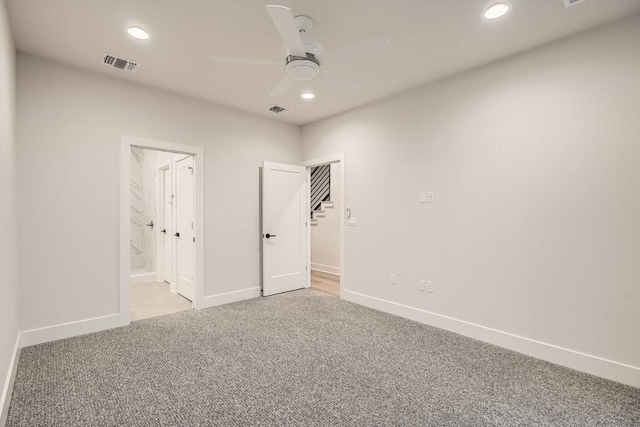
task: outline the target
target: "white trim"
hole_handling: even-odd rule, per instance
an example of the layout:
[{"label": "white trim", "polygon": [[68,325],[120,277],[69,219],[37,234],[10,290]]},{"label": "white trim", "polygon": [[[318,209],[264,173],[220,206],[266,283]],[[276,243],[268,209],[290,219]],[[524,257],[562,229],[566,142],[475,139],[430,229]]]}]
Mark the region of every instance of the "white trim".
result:
[{"label": "white trim", "polygon": [[119,252],[120,284],[119,288],[120,296],[119,314],[121,325],[128,325],[130,321],[130,288],[129,284],[130,264],[130,233],[129,214],[130,197],[129,193],[130,171],[130,148],[135,147],[177,153],[194,156],[195,193],[196,253],[196,276],[194,308],[200,309],[204,307],[204,220],[204,148],[124,135],[121,137],[120,204],[120,221]]},{"label": "white trim", "polygon": [[640,388],[640,368],[613,361],[509,333],[447,316],[350,291],[345,291],[344,299],[351,302],[422,323],[430,325],[511,350],[556,364],[635,387]]},{"label": "white trim", "polygon": [[157,281],[157,273],[153,272],[151,273],[147,273],[131,274],[129,280],[130,284],[142,283],[146,283],[153,282]]},{"label": "white trim", "polygon": [[339,267],[325,265],[317,263],[311,263],[311,270],[330,274],[340,276],[341,272]]},{"label": "white trim", "polygon": [[235,291],[219,294],[204,297],[204,302],[202,308],[208,308],[222,305],[226,304],[259,297],[261,296],[261,291],[260,287],[253,287]]},{"label": "white trim", "polygon": [[123,323],[124,318],[119,314],[112,314],[110,315],[77,321],[51,326],[24,331],[21,332],[20,347],[24,347],[67,338],[78,336],[127,325],[129,323]]},{"label": "white trim", "polygon": [[16,335],[16,339],[5,382],[0,399],[0,426],[4,426],[6,423],[16,375],[19,362],[21,348],[20,346],[21,334],[20,332]]},{"label": "white trim", "polygon": [[157,245],[156,248],[156,274],[157,272],[156,281],[162,281],[171,282],[171,278],[165,278],[164,251],[164,244],[160,244],[161,238],[161,228],[167,228],[164,222],[165,212],[165,208],[164,189],[166,182],[164,171],[169,170],[170,177],[172,177],[171,160],[167,162],[158,162],[156,168],[156,201],[157,223],[155,232]]},{"label": "white trim", "polygon": [[312,268],[311,259],[311,220],[308,215],[309,208],[311,205],[311,193],[310,189],[311,183],[311,167],[306,166],[306,170],[307,174],[306,179],[305,189],[306,193],[305,212],[305,220],[306,228],[305,226],[306,238],[306,267],[306,288],[311,288],[311,272]]},{"label": "white trim", "polygon": [[[346,199],[346,157],[345,153],[339,153],[305,161],[301,163],[309,169],[314,166],[339,162],[340,168],[340,206],[342,210],[340,213],[340,271],[341,278],[340,283],[340,298],[345,298],[345,294],[347,287],[346,273],[345,230],[345,209],[347,208]],[[311,266],[310,249],[307,250],[307,265]],[[307,227],[307,234],[308,242],[310,242],[310,227]],[[310,178],[309,183],[310,186]]]}]

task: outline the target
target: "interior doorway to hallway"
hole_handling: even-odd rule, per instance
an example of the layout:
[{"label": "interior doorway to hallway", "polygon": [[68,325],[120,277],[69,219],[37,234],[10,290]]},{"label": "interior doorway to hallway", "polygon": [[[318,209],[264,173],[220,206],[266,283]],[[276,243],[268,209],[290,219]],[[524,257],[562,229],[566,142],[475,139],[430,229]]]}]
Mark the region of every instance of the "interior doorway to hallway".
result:
[{"label": "interior doorway to hallway", "polygon": [[340,292],[341,265],[340,240],[342,210],[340,192],[341,171],[339,162],[309,166],[310,174],[310,194],[309,198],[310,250],[311,288],[334,295],[339,296]]},{"label": "interior doorway to hallway", "polygon": [[[345,155],[342,153],[304,162],[302,166],[264,161],[261,170],[261,228],[261,245],[262,295],[267,296],[320,285],[321,278],[324,283],[324,290],[343,297],[346,289],[345,280],[345,215],[343,209],[345,205]],[[311,167],[334,164],[325,169],[329,170],[334,169],[333,194],[315,200],[314,209],[311,204]],[[323,262],[326,258],[313,256],[311,232],[314,227],[315,242],[320,246],[324,243],[328,243],[326,254],[333,260]],[[320,216],[326,218],[328,208],[333,210],[333,233],[327,233],[326,227],[318,226]],[[321,252],[322,248],[315,247],[316,254]],[[331,178],[326,178],[331,188]]]},{"label": "interior doorway to hallway", "polygon": [[193,156],[131,146],[130,179],[130,216],[131,320],[138,320],[192,309],[194,296],[195,261]]},{"label": "interior doorway to hallway", "polygon": [[202,148],[123,136],[121,153],[120,262],[120,315],[123,325],[132,320],[139,320],[196,308],[204,297],[203,238],[202,228],[204,199],[202,172],[204,152]]}]

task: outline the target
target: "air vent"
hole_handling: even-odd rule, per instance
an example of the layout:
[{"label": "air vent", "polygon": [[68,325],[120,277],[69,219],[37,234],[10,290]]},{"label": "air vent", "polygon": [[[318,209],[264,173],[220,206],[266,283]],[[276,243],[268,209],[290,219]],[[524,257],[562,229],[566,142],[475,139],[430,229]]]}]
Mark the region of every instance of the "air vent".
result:
[{"label": "air vent", "polygon": [[587,0],[563,0],[565,5],[567,8],[583,2]]},{"label": "air vent", "polygon": [[102,62],[106,65],[111,66],[115,68],[131,72],[136,72],[138,68],[138,64],[123,58],[117,57],[108,53],[104,53],[102,58]]},{"label": "air vent", "polygon": [[283,114],[290,111],[283,107],[281,107],[276,105],[272,107],[268,110],[274,113],[278,114],[282,113]]}]

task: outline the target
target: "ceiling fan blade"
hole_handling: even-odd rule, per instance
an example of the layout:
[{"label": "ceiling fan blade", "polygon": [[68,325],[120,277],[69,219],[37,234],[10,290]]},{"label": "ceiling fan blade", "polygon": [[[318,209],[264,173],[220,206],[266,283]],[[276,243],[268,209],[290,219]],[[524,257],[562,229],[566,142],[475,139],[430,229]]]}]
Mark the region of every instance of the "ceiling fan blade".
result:
[{"label": "ceiling fan blade", "polygon": [[324,79],[327,83],[336,88],[344,92],[355,92],[361,89],[363,85],[348,78],[341,74],[324,70],[323,72]]},{"label": "ceiling fan blade", "polygon": [[382,38],[380,39],[374,40],[353,45],[344,47],[325,53],[322,58],[325,62],[329,61],[339,60],[339,58],[348,58],[356,55],[360,56],[365,55],[373,55],[381,53],[392,48],[391,41],[387,38]]},{"label": "ceiling fan blade", "polygon": [[217,63],[228,64],[249,65],[272,66],[279,66],[283,64],[282,60],[253,59],[249,58],[225,57],[223,56],[212,56],[212,60]]},{"label": "ceiling fan blade", "polygon": [[284,6],[274,5],[268,5],[265,7],[284,42],[285,45],[292,55],[306,57],[306,52],[298,30],[294,22],[294,17],[290,8]]},{"label": "ceiling fan blade", "polygon": [[271,92],[269,96],[276,97],[281,97],[285,95],[293,85],[296,81],[288,75],[286,75]]}]

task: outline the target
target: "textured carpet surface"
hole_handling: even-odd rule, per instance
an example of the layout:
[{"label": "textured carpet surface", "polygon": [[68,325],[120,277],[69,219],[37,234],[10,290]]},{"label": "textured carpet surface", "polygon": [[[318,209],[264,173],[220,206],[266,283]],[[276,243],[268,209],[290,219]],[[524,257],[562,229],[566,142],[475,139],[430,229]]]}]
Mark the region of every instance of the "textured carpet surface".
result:
[{"label": "textured carpet surface", "polygon": [[458,335],[364,308],[315,291],[305,290],[272,297],[255,299],[201,311],[191,311],[135,322],[126,327],[26,348],[22,350],[7,426],[416,426],[640,426],[640,390],[635,389],[557,366]]}]

